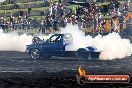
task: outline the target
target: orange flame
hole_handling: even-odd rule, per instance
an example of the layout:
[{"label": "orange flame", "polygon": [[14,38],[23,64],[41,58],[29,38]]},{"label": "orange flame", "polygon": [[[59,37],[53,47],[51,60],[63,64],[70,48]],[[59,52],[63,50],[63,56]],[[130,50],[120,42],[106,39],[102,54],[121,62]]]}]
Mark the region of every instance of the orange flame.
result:
[{"label": "orange flame", "polygon": [[80,76],[84,76],[86,73],[86,72],[82,67],[81,65],[78,69],[78,70]]}]

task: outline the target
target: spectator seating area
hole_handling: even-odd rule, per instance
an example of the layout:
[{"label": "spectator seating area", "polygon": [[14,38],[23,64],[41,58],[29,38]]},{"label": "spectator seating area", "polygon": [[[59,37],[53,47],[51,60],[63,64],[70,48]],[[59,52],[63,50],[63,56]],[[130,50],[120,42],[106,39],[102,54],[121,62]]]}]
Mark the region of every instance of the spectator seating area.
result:
[{"label": "spectator seating area", "polygon": [[[129,11],[128,13],[128,4],[129,3],[125,2],[122,4],[116,0],[110,2],[106,2],[106,0],[104,0],[96,2],[90,2],[89,4],[89,8],[85,8],[81,6],[77,5],[71,5],[67,3],[67,0],[23,0],[23,2],[20,0],[6,0],[8,1],[2,3],[0,6],[0,25],[5,32],[11,31],[14,30],[23,30],[27,31],[38,30],[38,32],[46,33],[49,32],[54,32],[59,31],[60,26],[61,27],[64,27],[68,24],[66,23],[78,24],[80,30],[84,30],[86,32],[109,32],[113,31],[120,32],[120,25],[119,21],[121,16],[123,17],[124,21],[130,16],[131,16]],[[124,7],[122,8],[125,14],[120,14],[120,6]],[[123,24],[123,29],[127,29],[126,28]],[[111,5],[114,8],[110,8]],[[111,29],[113,28],[114,30]],[[105,6],[104,4],[105,2]]]}]

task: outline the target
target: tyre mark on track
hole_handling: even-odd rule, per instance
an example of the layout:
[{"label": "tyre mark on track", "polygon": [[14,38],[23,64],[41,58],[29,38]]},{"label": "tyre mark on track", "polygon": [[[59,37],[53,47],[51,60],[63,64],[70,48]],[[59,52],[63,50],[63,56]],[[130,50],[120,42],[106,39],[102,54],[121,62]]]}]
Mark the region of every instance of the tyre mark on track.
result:
[{"label": "tyre mark on track", "polygon": [[0,71],[0,73],[32,73],[34,71],[11,71],[7,70],[9,71]]}]

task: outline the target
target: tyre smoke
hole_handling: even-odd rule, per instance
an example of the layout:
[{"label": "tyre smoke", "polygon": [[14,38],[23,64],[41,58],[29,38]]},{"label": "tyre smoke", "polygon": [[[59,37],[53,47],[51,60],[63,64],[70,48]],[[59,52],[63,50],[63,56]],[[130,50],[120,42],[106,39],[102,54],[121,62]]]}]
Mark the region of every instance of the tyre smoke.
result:
[{"label": "tyre smoke", "polygon": [[0,3],[5,1],[7,0],[0,0]]},{"label": "tyre smoke", "polygon": [[93,38],[90,36],[85,36],[85,33],[79,29],[80,28],[76,25],[68,24],[64,29],[63,27],[61,33],[71,33],[73,37],[73,43],[65,48],[67,49],[65,50],[70,51],[75,51],[79,48],[85,48],[89,46],[95,46],[100,52],[101,50],[100,59],[104,60],[108,60],[108,59],[110,60],[115,59],[119,58],[117,59],[123,58],[127,56],[130,56],[132,53],[132,44],[131,44],[129,39],[122,39],[120,35],[118,33],[114,33],[114,32],[109,34],[105,36],[103,36],[99,35],[94,38]]},{"label": "tyre smoke", "polygon": [[[0,51],[16,51],[25,52],[26,48],[26,45],[32,44],[32,40],[34,36],[25,34],[19,35],[18,33],[14,32],[4,33],[2,29],[0,29]],[[44,39],[50,38],[48,37],[52,35],[47,36],[40,34],[36,34],[35,36],[41,37],[39,38],[46,40]]]},{"label": "tyre smoke", "polygon": [[19,33],[12,32],[8,33],[4,33],[2,29],[0,29],[0,50],[5,51],[19,51],[24,52],[26,48],[27,43],[28,44],[31,44],[32,42],[32,40],[33,36],[29,35],[29,36],[25,34],[19,35],[17,34]]}]

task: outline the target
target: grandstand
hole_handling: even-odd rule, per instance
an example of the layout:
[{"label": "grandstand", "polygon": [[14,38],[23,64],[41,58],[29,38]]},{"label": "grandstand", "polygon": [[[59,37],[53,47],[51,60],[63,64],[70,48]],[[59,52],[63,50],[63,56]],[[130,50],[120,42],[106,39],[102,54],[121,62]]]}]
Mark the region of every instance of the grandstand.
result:
[{"label": "grandstand", "polygon": [[[18,13],[20,11],[25,11],[23,12],[28,11],[28,8],[31,7],[32,8],[32,12],[31,10],[32,13],[32,16],[39,16],[40,15],[42,11],[44,11],[48,9],[50,3],[56,1],[60,1],[58,0],[49,0],[49,4],[48,2],[43,2],[47,0],[7,0],[3,2],[0,6],[0,16],[5,16],[3,15],[10,16],[12,14]],[[81,1],[91,2],[94,0],[78,0]],[[66,4],[67,0],[63,0],[63,3]],[[122,11],[122,4],[120,7],[121,9],[120,10]],[[131,5],[129,10],[131,10],[131,7],[132,5]]]},{"label": "grandstand", "polygon": [[[17,9],[16,6],[17,5],[11,4],[0,5],[0,15],[2,16],[7,15],[5,16],[10,16],[12,13],[13,15],[19,13],[19,11],[21,11],[25,12],[26,11],[27,13],[28,9],[28,8],[32,8],[32,12],[31,10],[32,14],[32,16],[39,16],[42,10],[47,10],[49,5],[48,4],[50,3],[46,2],[48,3],[41,1],[32,2],[34,1],[32,0],[28,0],[28,2],[15,3],[19,6],[18,7]],[[21,14],[22,16],[22,13]]]},{"label": "grandstand", "polygon": [[[28,8],[32,8],[31,13],[32,13],[31,17],[38,17],[36,16],[40,17],[41,14],[42,16],[44,11],[45,13],[46,14],[49,7],[50,3],[54,2],[58,2],[60,0],[7,0],[1,4],[0,7],[0,16],[4,16],[8,17],[12,15],[17,16],[19,16],[21,13],[21,15],[25,15],[26,13],[27,11],[28,13]],[[67,4],[67,0],[63,0],[63,3],[66,4]],[[18,8],[16,8],[16,5],[18,5]],[[14,1],[12,4],[11,1]],[[69,8],[71,7],[70,5]]]}]

